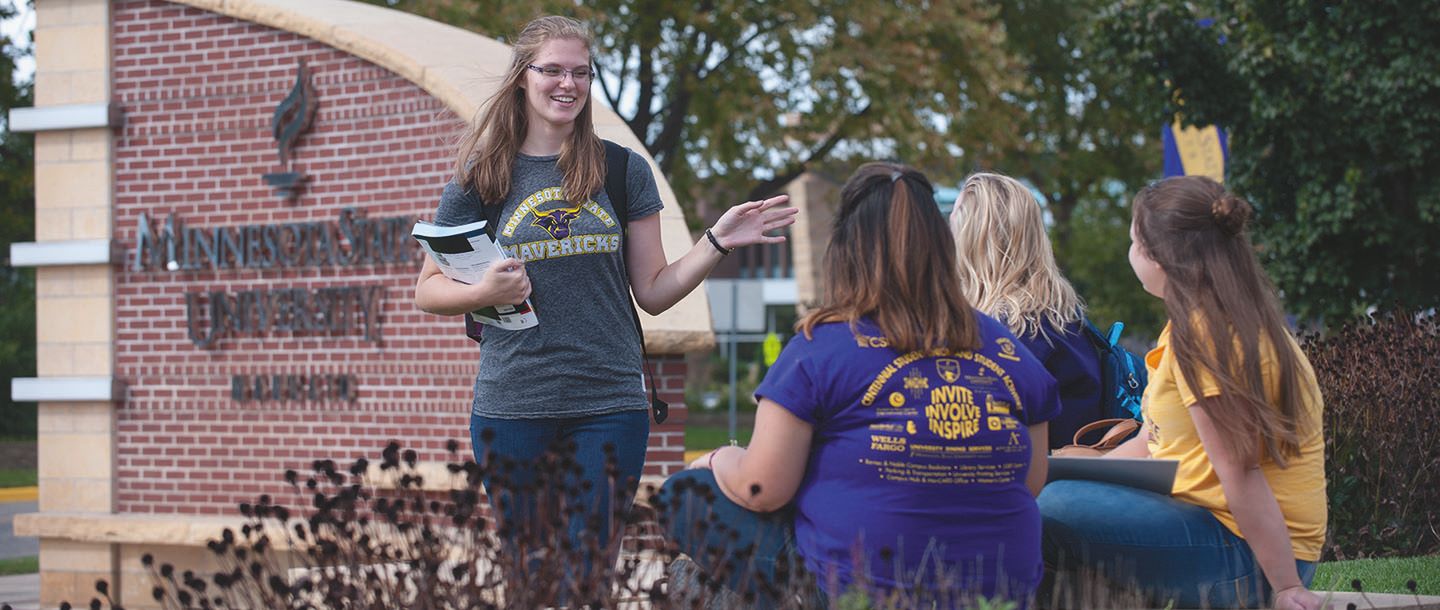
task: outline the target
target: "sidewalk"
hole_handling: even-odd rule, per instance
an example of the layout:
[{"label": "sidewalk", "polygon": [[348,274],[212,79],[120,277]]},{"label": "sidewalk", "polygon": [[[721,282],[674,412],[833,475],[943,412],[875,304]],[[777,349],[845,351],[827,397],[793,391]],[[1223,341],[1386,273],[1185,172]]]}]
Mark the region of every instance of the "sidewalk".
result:
[{"label": "sidewalk", "polygon": [[38,610],[39,604],[40,579],[38,574],[25,574],[27,575],[0,576],[0,603],[8,604],[15,610]]}]

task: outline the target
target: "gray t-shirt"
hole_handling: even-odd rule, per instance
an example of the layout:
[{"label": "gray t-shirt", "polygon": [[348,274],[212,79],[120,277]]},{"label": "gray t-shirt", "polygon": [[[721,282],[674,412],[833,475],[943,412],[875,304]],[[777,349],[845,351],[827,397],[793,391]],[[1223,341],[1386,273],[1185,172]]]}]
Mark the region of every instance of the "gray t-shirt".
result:
[{"label": "gray t-shirt", "polygon": [[[512,255],[524,260],[532,288],[531,301],[540,324],[535,327],[514,332],[486,326],[474,391],[473,414],[506,419],[574,417],[648,408],[643,382],[641,350],[630,312],[630,292],[622,270],[621,231],[611,202],[603,189],[584,202],[570,202],[562,192],[563,176],[557,166],[558,156],[535,157],[517,154],[510,191],[499,218],[496,239]],[[627,183],[629,217],[632,221],[657,213],[663,206],[647,161],[629,150]],[[478,195],[449,182],[445,187],[435,217],[436,225],[453,226],[483,219]]]}]

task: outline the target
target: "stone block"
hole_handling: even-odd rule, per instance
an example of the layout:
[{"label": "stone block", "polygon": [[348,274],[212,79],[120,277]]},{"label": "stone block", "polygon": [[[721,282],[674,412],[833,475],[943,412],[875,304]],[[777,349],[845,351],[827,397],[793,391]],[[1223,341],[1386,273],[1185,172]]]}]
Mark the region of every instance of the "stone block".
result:
[{"label": "stone block", "polygon": [[90,343],[37,343],[37,374],[41,377],[61,377],[78,376],[83,377],[100,376],[104,377],[113,375],[113,345],[107,342],[94,342]]},{"label": "stone block", "polygon": [[77,376],[75,369],[76,345],[68,343],[36,343],[36,371],[38,376],[44,377],[67,376]]},{"label": "stone block", "polygon": [[41,436],[41,443],[51,438],[50,434],[89,434],[110,436],[114,431],[116,415],[113,406],[109,403],[43,403],[37,411],[37,431]]},{"label": "stone block", "polygon": [[38,502],[39,510],[43,512],[111,512],[114,508],[113,479],[107,478],[86,479],[82,478],[47,478],[42,475],[39,482],[39,495]]},{"label": "stone block", "polygon": [[114,461],[113,441],[111,435],[98,433],[49,433],[37,442],[38,475],[42,482],[41,492],[43,497],[45,479],[108,479],[113,477]]},{"label": "stone block", "polygon": [[40,544],[40,552],[39,559],[42,569],[49,571],[72,572],[107,572],[112,569],[114,556],[110,544],[100,544],[57,539],[41,539]]},{"label": "stone block", "polygon": [[68,265],[39,267],[36,271],[36,292],[37,296],[68,297],[77,296],[108,297],[113,294],[114,281],[109,265]]},{"label": "stone block", "polygon": [[62,240],[72,239],[73,220],[70,209],[56,208],[50,209],[37,206],[35,213],[35,241]]},{"label": "stone block", "polygon": [[39,341],[43,343],[82,343],[109,342],[113,340],[113,302],[109,297],[37,297],[36,325]]},{"label": "stone block", "polygon": [[106,72],[109,68],[109,35],[108,26],[100,23],[37,28],[35,32],[35,58],[37,71],[77,72]]},{"label": "stone block", "polygon": [[35,134],[34,145],[34,159],[37,164],[44,163],[66,162],[72,160],[72,133],[68,131],[54,131],[52,132],[40,132]]},{"label": "stone block", "polygon": [[104,239],[111,236],[111,222],[112,216],[110,206],[100,207],[76,209],[72,216],[74,239]]},{"label": "stone block", "polygon": [[112,145],[112,130],[108,128],[93,128],[73,130],[69,132],[71,137],[71,160],[80,161],[102,161],[108,163],[111,157]]},{"label": "stone block", "polygon": [[[110,207],[110,197],[112,190],[111,168],[108,162],[100,160],[59,163],[36,163],[35,172],[36,209]],[[102,234],[99,238],[109,237]]]}]

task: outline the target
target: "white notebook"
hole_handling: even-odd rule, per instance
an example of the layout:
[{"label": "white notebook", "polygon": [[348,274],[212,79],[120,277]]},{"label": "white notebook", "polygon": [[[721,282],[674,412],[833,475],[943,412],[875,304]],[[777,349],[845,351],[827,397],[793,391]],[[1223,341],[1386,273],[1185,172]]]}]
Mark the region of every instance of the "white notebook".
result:
[{"label": "white notebook", "polygon": [[1178,465],[1178,460],[1143,458],[1110,458],[1066,456],[1062,457],[1051,456],[1049,460],[1047,483],[1055,480],[1074,479],[1091,480],[1128,486],[1166,495],[1171,494]]}]

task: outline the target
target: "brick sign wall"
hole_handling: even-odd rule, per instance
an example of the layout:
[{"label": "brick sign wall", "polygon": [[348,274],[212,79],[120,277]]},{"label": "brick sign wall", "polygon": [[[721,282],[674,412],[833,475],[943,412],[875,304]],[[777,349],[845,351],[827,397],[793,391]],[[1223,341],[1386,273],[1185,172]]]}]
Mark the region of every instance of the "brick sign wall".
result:
[{"label": "brick sign wall", "polygon": [[[410,302],[421,256],[407,235],[414,218],[429,217],[448,174],[451,139],[460,123],[453,113],[417,86],[377,66],[301,36],[156,0],[124,0],[113,3],[113,95],[126,116],[114,149],[115,237],[125,254],[116,276],[116,375],[129,386],[117,416],[117,510],[129,513],[233,514],[236,503],[286,491],[280,477],[286,468],[305,469],[314,460],[372,457],[392,438],[420,451],[422,460],[447,461],[446,440],[462,440],[461,455],[469,455],[468,406],[478,351],[457,322],[421,313]],[[271,122],[277,107],[294,91],[300,59],[308,68],[318,111],[283,166]],[[682,408],[669,423],[653,431],[647,474],[667,474],[680,466]],[[664,357],[656,371],[663,397],[680,406],[685,365],[679,357]],[[262,176],[289,171],[308,177],[296,198],[282,198]]]}]

